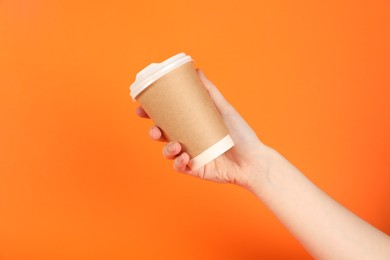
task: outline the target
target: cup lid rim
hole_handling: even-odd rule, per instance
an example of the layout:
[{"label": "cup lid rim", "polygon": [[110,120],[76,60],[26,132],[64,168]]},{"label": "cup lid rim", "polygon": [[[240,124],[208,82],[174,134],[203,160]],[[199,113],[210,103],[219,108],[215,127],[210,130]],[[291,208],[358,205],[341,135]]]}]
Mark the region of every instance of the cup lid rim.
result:
[{"label": "cup lid rim", "polygon": [[183,52],[175,55],[159,63],[152,63],[147,66],[139,72],[137,73],[135,81],[131,84],[130,89],[130,95],[134,101],[138,95],[149,86],[154,82],[164,75],[180,66],[193,60],[191,56],[187,55]]}]

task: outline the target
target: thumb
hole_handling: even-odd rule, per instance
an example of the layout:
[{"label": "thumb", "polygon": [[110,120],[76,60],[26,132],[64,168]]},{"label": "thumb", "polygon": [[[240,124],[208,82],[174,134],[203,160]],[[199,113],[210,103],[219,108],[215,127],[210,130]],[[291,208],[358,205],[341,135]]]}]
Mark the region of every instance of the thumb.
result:
[{"label": "thumb", "polygon": [[221,115],[228,114],[232,112],[233,108],[230,104],[223,96],[219,90],[217,88],[205,75],[202,70],[198,69],[196,70],[198,74],[200,79],[207,90],[210,96],[215,104]]}]

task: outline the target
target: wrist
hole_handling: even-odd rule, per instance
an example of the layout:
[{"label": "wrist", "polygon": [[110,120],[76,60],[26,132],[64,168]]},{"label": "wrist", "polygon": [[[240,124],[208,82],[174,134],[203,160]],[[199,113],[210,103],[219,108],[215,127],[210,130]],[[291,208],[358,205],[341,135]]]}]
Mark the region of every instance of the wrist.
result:
[{"label": "wrist", "polygon": [[248,172],[248,178],[246,183],[245,188],[254,193],[257,193],[260,188],[261,184],[265,183],[269,177],[271,173],[276,161],[279,154],[276,150],[261,143],[254,155],[252,164]]}]

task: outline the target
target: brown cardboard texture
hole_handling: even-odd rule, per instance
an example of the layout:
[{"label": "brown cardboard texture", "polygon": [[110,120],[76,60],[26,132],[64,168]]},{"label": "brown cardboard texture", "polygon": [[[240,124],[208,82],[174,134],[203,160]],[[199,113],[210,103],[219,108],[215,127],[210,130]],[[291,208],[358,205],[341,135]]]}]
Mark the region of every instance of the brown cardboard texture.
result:
[{"label": "brown cardboard texture", "polygon": [[166,138],[170,141],[176,141],[180,142],[186,152],[193,158],[229,134],[227,129],[218,111],[210,97],[193,66],[191,61],[179,67],[163,76],[143,91],[137,98],[137,100],[156,125],[161,128]]}]

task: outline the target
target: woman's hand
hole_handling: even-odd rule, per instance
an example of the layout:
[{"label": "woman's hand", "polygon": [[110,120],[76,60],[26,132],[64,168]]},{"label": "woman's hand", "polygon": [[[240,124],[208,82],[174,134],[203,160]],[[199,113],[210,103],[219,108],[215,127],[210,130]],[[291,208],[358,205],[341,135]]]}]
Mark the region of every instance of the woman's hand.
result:
[{"label": "woman's hand", "polygon": [[[188,154],[182,151],[180,143],[173,141],[168,143],[163,149],[163,154],[165,158],[174,160],[173,166],[176,171],[184,173],[204,179],[217,182],[237,184],[244,187],[249,188],[256,178],[255,173],[258,173],[260,169],[265,172],[267,168],[267,156],[269,148],[260,142],[255,133],[251,128],[239,114],[225,99],[213,83],[207,79],[203,72],[198,69],[197,71],[200,78],[220,113],[226,125],[235,144],[235,146],[225,153],[206,165],[194,171],[190,169],[188,165],[190,158]],[[153,126],[148,133],[153,140],[162,141],[167,141],[164,136],[162,131],[157,126]],[[136,110],[136,114],[143,118],[150,118],[140,106]]]},{"label": "woman's hand", "polygon": [[[315,258],[324,259],[390,259],[390,240],[389,236],[367,223],[339,204],[317,187],[281,155],[274,150],[265,146],[258,140],[257,136],[235,109],[226,101],[214,85],[206,78],[202,72],[198,71],[199,76],[219,111],[235,143],[234,147],[208,164],[195,171],[191,170],[188,165],[190,159],[187,153],[181,152],[181,145],[177,142],[170,142],[163,148],[163,155],[168,159],[174,159],[174,166],[175,170],[194,176],[214,181],[238,184],[248,189],[264,202],[267,206]],[[165,141],[162,131],[154,125],[150,131],[151,139]],[[139,116],[149,118],[142,108],[137,108],[136,112]]]},{"label": "woman's hand", "polygon": [[[177,142],[170,142],[163,148],[163,155],[168,159],[174,159],[174,166],[175,170],[194,176],[214,181],[238,184],[252,191],[279,219],[312,255],[314,258],[325,259],[390,259],[390,237],[369,224],[339,204],[317,187],[296,168],[277,152],[261,143],[253,131],[238,113],[224,98],[214,85],[206,78],[202,72],[198,71],[199,76],[219,111],[235,143],[234,147],[208,164],[195,171],[191,170],[188,165],[190,159],[187,153],[181,152],[181,145]],[[150,131],[151,139],[165,141],[162,131],[154,125]],[[136,112],[139,116],[149,118],[142,108],[137,108]]]}]

